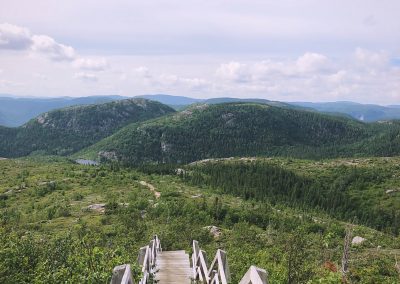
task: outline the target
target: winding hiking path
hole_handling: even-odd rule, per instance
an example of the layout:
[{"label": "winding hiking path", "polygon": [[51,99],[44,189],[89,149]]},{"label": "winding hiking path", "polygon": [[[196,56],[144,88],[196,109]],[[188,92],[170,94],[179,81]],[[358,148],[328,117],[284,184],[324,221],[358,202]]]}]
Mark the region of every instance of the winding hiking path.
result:
[{"label": "winding hiking path", "polygon": [[154,193],[154,194],[157,200],[159,197],[160,199],[161,193],[157,191],[155,187],[151,184],[144,181],[140,181],[139,183],[144,186],[148,187],[149,190]]}]

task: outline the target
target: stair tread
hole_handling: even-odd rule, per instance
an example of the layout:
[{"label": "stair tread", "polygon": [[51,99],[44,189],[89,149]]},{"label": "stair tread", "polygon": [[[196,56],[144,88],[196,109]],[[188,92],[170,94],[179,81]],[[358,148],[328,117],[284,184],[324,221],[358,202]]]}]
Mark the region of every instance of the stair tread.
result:
[{"label": "stair tread", "polygon": [[176,251],[164,251],[158,254],[156,263],[157,265],[157,271],[155,277],[159,284],[189,284],[191,281],[192,271],[190,267],[189,255],[183,250]]}]

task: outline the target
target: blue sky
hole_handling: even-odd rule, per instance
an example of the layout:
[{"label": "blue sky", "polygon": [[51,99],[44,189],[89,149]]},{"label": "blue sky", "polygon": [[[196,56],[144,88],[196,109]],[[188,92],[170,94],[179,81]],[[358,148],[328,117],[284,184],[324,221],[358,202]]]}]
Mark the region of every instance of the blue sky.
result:
[{"label": "blue sky", "polygon": [[267,0],[152,1],[94,1],[40,1],[0,0],[0,92],[23,96],[77,96],[117,94],[131,96],[152,93],[163,93],[206,98],[219,96],[254,97],[285,101],[325,101],[348,100],[368,103],[391,104],[400,102],[400,16],[400,0],[354,0],[350,1],[296,0],[271,1]]}]

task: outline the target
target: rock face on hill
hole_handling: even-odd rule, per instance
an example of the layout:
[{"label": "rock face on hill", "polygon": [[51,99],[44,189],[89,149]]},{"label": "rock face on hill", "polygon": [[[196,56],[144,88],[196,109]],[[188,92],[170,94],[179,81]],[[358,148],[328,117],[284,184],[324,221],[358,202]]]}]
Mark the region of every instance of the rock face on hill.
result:
[{"label": "rock face on hill", "polygon": [[36,151],[40,151],[49,154],[56,154],[65,155],[73,153],[98,141],[112,134],[124,126],[134,122],[138,122],[159,117],[175,111],[173,109],[160,103],[151,101],[144,99],[127,99],[108,103],[92,105],[70,107],[44,113],[20,127],[14,128],[0,127],[0,156],[7,157],[15,157],[27,155]]}]

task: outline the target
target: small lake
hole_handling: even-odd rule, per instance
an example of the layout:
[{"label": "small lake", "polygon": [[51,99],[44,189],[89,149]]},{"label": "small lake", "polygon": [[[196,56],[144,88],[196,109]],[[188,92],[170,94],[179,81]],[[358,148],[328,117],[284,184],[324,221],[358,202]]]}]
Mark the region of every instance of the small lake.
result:
[{"label": "small lake", "polygon": [[95,166],[99,165],[99,162],[92,160],[82,159],[79,159],[75,160],[75,162],[82,165],[86,165]]}]

